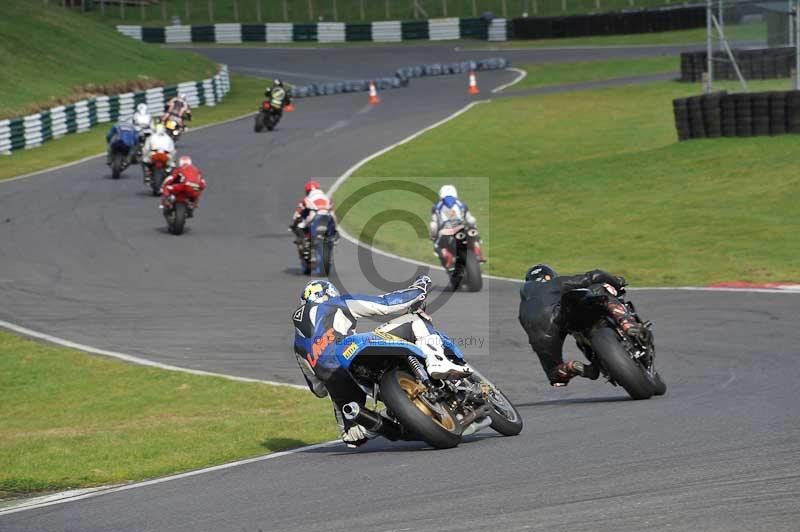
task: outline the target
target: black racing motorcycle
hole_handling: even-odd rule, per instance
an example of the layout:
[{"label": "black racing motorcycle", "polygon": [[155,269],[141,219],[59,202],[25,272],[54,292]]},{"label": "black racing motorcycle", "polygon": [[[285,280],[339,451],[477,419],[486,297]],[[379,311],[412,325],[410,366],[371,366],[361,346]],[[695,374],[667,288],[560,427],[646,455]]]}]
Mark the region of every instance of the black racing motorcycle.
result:
[{"label": "black racing motorcycle", "polygon": [[616,297],[619,302],[625,306],[636,321],[648,330],[652,328],[652,322],[641,320],[632,302],[625,300],[625,288],[617,290],[609,285],[593,285],[592,287],[571,290],[565,294],[565,302],[567,330],[575,337],[577,346],[592,364],[597,364],[602,375],[613,385],[623,387],[632,399],[638,400],[666,394],[666,385],[655,367],[655,347],[650,333],[647,341],[632,338],[624,333],[615,319],[611,316],[603,303],[606,297]]},{"label": "black racing motorcycle", "polygon": [[282,109],[274,106],[268,100],[264,100],[255,118],[254,132],[258,133],[266,129],[271,132],[276,127],[282,116]]},{"label": "black racing motorcycle", "polygon": [[458,226],[453,229],[451,237],[445,240],[446,251],[453,256],[452,268],[444,264],[450,278],[451,289],[454,291],[463,286],[470,292],[480,292],[483,283],[480,262],[481,253],[480,246],[480,236],[478,231],[475,227]]}]

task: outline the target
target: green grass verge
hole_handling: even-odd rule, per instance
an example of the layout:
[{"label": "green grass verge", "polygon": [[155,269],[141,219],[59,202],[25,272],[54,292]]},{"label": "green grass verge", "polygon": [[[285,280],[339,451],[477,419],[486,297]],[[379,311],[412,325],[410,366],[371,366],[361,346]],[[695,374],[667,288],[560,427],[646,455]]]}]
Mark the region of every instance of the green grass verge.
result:
[{"label": "green grass verge", "polygon": [[64,101],[79,99],[88,96],[87,85],[122,86],[135,82],[159,80],[167,84],[208,78],[216,73],[217,67],[211,60],[197,54],[167,50],[145,44],[121,35],[108,26],[56,5],[26,0],[5,0],[0,18],[0,72],[0,119],[18,116]]},{"label": "green grass verge", "polygon": [[[710,139],[677,143],[673,122],[671,99],[697,93],[700,87],[670,82],[503,100],[485,104],[367,164],[353,179],[346,181],[334,198],[339,206],[364,185],[381,178],[411,176],[412,180],[436,190],[442,183],[453,182],[478,217],[488,250],[486,272],[519,278],[531,264],[544,261],[567,273],[601,267],[623,274],[639,285],[702,285],[721,280],[774,281],[800,280],[800,218],[793,214],[800,199],[800,178],[796,170],[797,136]],[[354,234],[373,239],[377,247],[421,260],[432,262],[429,240],[417,237],[408,224],[393,223],[376,230],[366,222],[385,208],[408,210],[427,220],[431,206],[413,194],[392,191],[372,196],[343,217],[343,224]],[[753,84],[756,91],[785,85],[783,81]],[[486,176],[484,180],[452,176]]]},{"label": "green grass verge", "polygon": [[[43,170],[67,163],[105,151],[106,147],[105,135],[111,126],[111,123],[98,125],[83,133],[70,135],[45,143],[42,147],[14,152],[11,156],[0,156],[0,180],[32,172]],[[264,89],[272,80],[236,75],[231,76],[231,90],[221,103],[213,107],[202,106],[195,109],[190,128],[210,124],[232,118],[257,110]]]},{"label": "green grass verge", "polygon": [[319,401],[306,391],[147,368],[24,339],[10,333],[0,332],[0,439],[0,497],[17,496],[42,491],[120,483],[167,475],[336,438],[337,430],[327,401]]},{"label": "green grass verge", "polygon": [[[209,11],[210,2],[194,0],[165,0],[161,3],[141,8],[128,6],[122,12],[119,5],[107,6],[103,13],[99,0],[94,0],[94,9],[87,15],[112,24],[139,24],[157,26],[168,25],[173,17],[179,17],[184,24],[203,24],[227,22],[259,23],[258,7],[260,3],[261,21],[297,23],[327,21],[366,22],[376,20],[410,20],[416,15],[407,0],[364,1],[348,0],[335,2],[331,0],[286,0],[287,14],[284,18],[283,2],[272,0],[213,0],[213,10]],[[444,17],[476,17],[487,11],[509,18],[519,17],[526,11],[531,16],[555,16],[571,14],[613,11],[632,8],[630,0],[559,0],[444,0],[418,0],[417,4],[423,9],[418,14],[421,19]],[[633,8],[654,7],[684,3],[677,0],[633,0]],[[238,5],[238,16],[234,6]]]},{"label": "green grass verge", "polygon": [[680,68],[679,58],[673,55],[652,57],[634,60],[623,60],[588,61],[552,64],[534,64],[521,66],[528,74],[523,80],[508,89],[510,91],[529,88],[629,77],[668,72],[678,72]]}]

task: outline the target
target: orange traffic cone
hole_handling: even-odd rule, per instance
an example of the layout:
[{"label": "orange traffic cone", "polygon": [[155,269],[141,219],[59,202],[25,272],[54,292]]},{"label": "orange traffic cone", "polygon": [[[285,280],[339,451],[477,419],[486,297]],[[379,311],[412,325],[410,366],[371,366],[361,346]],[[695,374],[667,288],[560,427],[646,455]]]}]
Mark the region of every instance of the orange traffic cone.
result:
[{"label": "orange traffic cone", "polygon": [[474,71],[470,70],[469,75],[469,83],[468,94],[479,94],[480,91],[477,85],[476,78]]},{"label": "orange traffic cone", "polygon": [[379,104],[380,100],[377,94],[376,88],[374,82],[370,81],[369,84],[369,104],[374,105]]}]

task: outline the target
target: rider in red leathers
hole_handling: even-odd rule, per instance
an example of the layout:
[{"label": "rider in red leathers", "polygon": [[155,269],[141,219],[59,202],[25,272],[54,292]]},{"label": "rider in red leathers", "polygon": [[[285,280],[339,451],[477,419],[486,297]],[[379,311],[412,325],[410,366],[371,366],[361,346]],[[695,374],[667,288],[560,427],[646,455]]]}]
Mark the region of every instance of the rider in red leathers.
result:
[{"label": "rider in red leathers", "polygon": [[162,186],[162,205],[167,206],[171,203],[169,199],[173,193],[175,188],[180,185],[186,185],[188,189],[193,191],[189,205],[189,212],[191,213],[198,206],[199,200],[206,187],[206,183],[200,170],[192,164],[192,159],[188,156],[181,156],[179,160],[179,164],[165,180]]}]

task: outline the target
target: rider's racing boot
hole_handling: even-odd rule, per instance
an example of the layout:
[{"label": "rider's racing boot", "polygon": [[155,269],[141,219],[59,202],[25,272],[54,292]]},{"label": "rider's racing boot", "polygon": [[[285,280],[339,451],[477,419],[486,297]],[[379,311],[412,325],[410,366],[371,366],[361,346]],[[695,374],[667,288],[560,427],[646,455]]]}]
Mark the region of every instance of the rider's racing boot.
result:
[{"label": "rider's racing boot", "polygon": [[551,386],[558,387],[565,387],[573,377],[580,376],[592,380],[596,380],[599,376],[599,369],[595,366],[577,361],[568,361],[570,362],[560,364],[548,374]]},{"label": "rider's racing boot", "polygon": [[440,336],[436,334],[433,334],[417,339],[415,343],[425,354],[426,369],[431,378],[435,379],[458,378],[469,375],[471,371],[467,366],[455,363],[449,360],[445,354],[442,344],[442,340]]}]

